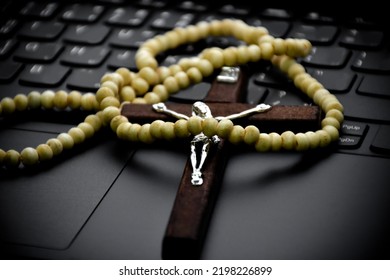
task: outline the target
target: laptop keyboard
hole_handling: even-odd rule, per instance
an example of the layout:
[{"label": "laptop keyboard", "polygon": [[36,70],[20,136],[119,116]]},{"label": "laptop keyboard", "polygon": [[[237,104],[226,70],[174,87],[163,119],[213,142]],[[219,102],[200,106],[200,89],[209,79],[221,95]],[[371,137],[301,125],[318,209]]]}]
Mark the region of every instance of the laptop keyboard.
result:
[{"label": "laptop keyboard", "polygon": [[[364,18],[339,18],[315,12],[296,13],[281,9],[253,9],[226,4],[216,7],[189,1],[171,3],[167,1],[136,1],[131,4],[121,0],[104,0],[92,3],[84,2],[77,3],[28,2],[10,18],[0,23],[0,98],[34,90],[77,90],[83,92],[93,92],[97,90],[101,76],[120,67],[126,67],[136,71],[134,54],[142,42],[156,35],[178,26],[182,27],[203,20],[220,19],[230,17],[242,19],[249,24],[265,26],[274,37],[285,37],[306,38],[313,43],[313,52],[300,60],[308,72],[339,98],[345,108],[346,119],[342,126],[340,139],[337,146],[338,152],[383,157],[389,157],[390,153],[390,59],[389,34],[387,29]],[[310,100],[303,98],[286,77],[270,66],[269,62],[261,62],[252,67],[247,96],[247,103],[265,102],[274,105],[291,105],[310,104]],[[202,42],[181,47],[173,52],[162,54],[159,58],[161,65],[175,63],[182,57],[196,55],[201,49],[210,45],[222,47],[241,44],[232,38],[210,38]],[[173,96],[171,101],[182,102],[191,102],[205,97],[209,83],[205,81]]]}]

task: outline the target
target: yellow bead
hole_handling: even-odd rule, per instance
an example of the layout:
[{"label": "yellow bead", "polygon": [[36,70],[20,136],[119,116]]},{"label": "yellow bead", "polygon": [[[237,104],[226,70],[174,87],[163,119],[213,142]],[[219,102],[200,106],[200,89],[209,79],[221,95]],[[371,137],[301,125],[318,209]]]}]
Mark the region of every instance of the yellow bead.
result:
[{"label": "yellow bead", "polygon": [[115,97],[115,94],[111,88],[107,87],[101,87],[97,90],[96,94],[96,98],[99,104],[104,98],[111,96],[109,97]]},{"label": "yellow bead", "polygon": [[321,126],[324,127],[328,125],[330,125],[336,128],[336,129],[340,129],[340,123],[336,118],[330,117],[325,117],[321,122]]},{"label": "yellow bead", "polygon": [[203,122],[203,132],[206,136],[211,138],[213,136],[217,134],[217,130],[218,122],[216,119],[212,118],[206,118]]},{"label": "yellow bead", "polygon": [[[203,58],[207,60],[212,64],[213,68],[221,68],[224,64],[224,56],[222,50],[218,48],[212,48],[210,49],[204,53]],[[208,75],[203,75],[206,76]]]},{"label": "yellow bead", "polygon": [[233,66],[237,64],[237,53],[236,48],[230,47],[228,47],[222,51],[224,59],[224,65],[231,66]]},{"label": "yellow bead", "polygon": [[80,123],[77,127],[81,129],[84,133],[86,138],[90,138],[94,135],[95,131],[93,126],[90,124],[86,122],[81,122],[83,123]]},{"label": "yellow bead", "polygon": [[167,38],[169,45],[169,49],[171,49],[175,48],[179,46],[181,42],[180,41],[180,35],[176,32],[172,31],[168,31],[165,35]]},{"label": "yellow bead", "polygon": [[299,151],[304,151],[309,149],[310,148],[310,144],[309,139],[306,134],[302,133],[298,133],[295,135],[296,139],[296,150]]},{"label": "yellow bead", "polygon": [[339,139],[339,130],[335,127],[331,125],[327,125],[322,128],[322,129],[328,133],[330,137],[331,141],[335,141]]},{"label": "yellow bead", "polygon": [[118,68],[115,72],[122,76],[123,82],[123,86],[128,85],[130,84],[133,77],[134,73],[133,73],[128,69],[124,67],[120,67],[122,68]]},{"label": "yellow bead", "polygon": [[261,50],[259,46],[255,45],[252,45],[248,46],[248,52],[249,58],[251,62],[257,62],[261,57]]},{"label": "yellow bead", "polygon": [[133,101],[136,96],[136,94],[134,90],[131,86],[124,86],[120,91],[119,95],[121,100],[124,101],[129,101],[129,102]]},{"label": "yellow bead", "polygon": [[155,86],[154,85],[153,92],[156,93],[159,98],[160,101],[164,101],[168,99],[169,95],[167,90],[165,86],[160,84]]},{"label": "yellow bead", "polygon": [[62,142],[59,139],[55,138],[51,138],[53,139],[49,139],[46,143],[51,149],[53,153],[54,156],[59,155],[63,150],[63,146]]},{"label": "yellow bead", "polygon": [[115,73],[108,73],[104,75],[103,76],[100,81],[101,85],[102,84],[107,81],[111,81],[117,84],[118,88],[120,88],[124,85],[124,81],[122,77],[119,73],[113,72]]},{"label": "yellow bead", "polygon": [[286,131],[281,134],[282,142],[282,147],[287,150],[291,150],[295,148],[296,146],[296,138],[294,133],[290,131]]},{"label": "yellow bead", "polygon": [[112,130],[112,131],[116,132],[118,127],[121,123],[128,122],[128,120],[125,116],[121,115],[118,115],[113,118],[112,119],[110,123],[110,127]]},{"label": "yellow bead", "polygon": [[144,94],[148,91],[149,87],[149,86],[148,82],[144,79],[140,77],[137,77],[133,79],[131,83],[132,88],[135,90],[137,96],[143,95]]},{"label": "yellow bead", "polygon": [[238,144],[243,141],[244,136],[245,134],[245,130],[242,126],[238,125],[234,125],[228,137],[229,142],[230,142],[233,144]]},{"label": "yellow bead", "polygon": [[39,92],[35,91],[31,91],[28,95],[28,107],[32,109],[36,109],[40,107],[41,105],[41,94]]},{"label": "yellow bead", "polygon": [[344,116],[342,112],[336,109],[331,109],[326,113],[326,117],[330,117],[334,118],[341,124],[344,120]]},{"label": "yellow bead", "polygon": [[145,94],[144,99],[147,104],[154,104],[160,102],[161,100],[158,94],[157,94],[153,92],[149,92]]},{"label": "yellow bead", "polygon": [[270,60],[274,54],[274,50],[272,44],[268,42],[265,42],[260,44],[261,54],[261,56],[263,59]]},{"label": "yellow bead", "polygon": [[18,111],[22,111],[27,109],[28,105],[28,99],[26,95],[22,94],[17,94],[14,98],[15,105],[15,109]]},{"label": "yellow bead", "polygon": [[6,153],[3,149],[0,149],[0,165],[2,165],[3,164]]},{"label": "yellow bead", "polygon": [[203,121],[200,117],[196,116],[191,116],[188,121],[187,126],[188,124],[188,130],[191,134],[196,135],[202,132],[202,121]]},{"label": "yellow bead", "polygon": [[269,134],[264,133],[260,133],[259,137],[256,143],[255,142],[255,147],[256,151],[262,152],[269,151],[271,148],[271,136],[269,136]]},{"label": "yellow bead", "polygon": [[170,71],[171,75],[173,75],[173,76],[179,72],[183,71],[183,70],[179,65],[175,64],[173,65],[171,65],[168,67]]},{"label": "yellow bead", "polygon": [[94,131],[99,131],[102,125],[102,120],[96,115],[90,115],[86,117],[84,121],[89,124],[93,127]]},{"label": "yellow bead", "polygon": [[2,99],[0,103],[1,105],[3,114],[11,114],[15,112],[16,107],[15,103],[13,99],[8,97],[6,97]]},{"label": "yellow bead", "polygon": [[190,82],[195,84],[200,83],[203,79],[203,77],[201,71],[195,67],[190,67],[186,72],[190,81]]},{"label": "yellow bead", "polygon": [[322,107],[325,113],[326,113],[333,109],[338,110],[341,112],[345,111],[344,110],[343,106],[336,98],[332,98],[325,101],[324,102],[321,107]]},{"label": "yellow bead", "polygon": [[197,68],[198,68],[202,75],[202,76],[207,77],[211,75],[214,71],[214,67],[211,62],[205,59],[200,59],[197,64]]},{"label": "yellow bead", "polygon": [[172,77],[168,77],[164,80],[163,84],[167,90],[169,94],[172,94],[178,92],[180,90],[179,85],[177,81],[174,77],[170,76]]},{"label": "yellow bead", "polygon": [[165,122],[163,126],[161,128],[161,134],[163,138],[164,139],[170,141],[174,139],[175,138],[175,134],[174,123],[170,122]]},{"label": "yellow bead", "polygon": [[108,81],[103,82],[100,87],[102,88],[106,88],[105,87],[112,89],[111,90],[114,94],[116,96],[118,95],[119,89],[118,85],[114,82],[110,80],[106,80]]},{"label": "yellow bead", "polygon": [[83,109],[88,111],[95,110],[99,108],[99,104],[97,100],[95,95],[91,93],[86,93],[82,95],[80,100],[80,104]]},{"label": "yellow bead", "polygon": [[[68,96],[67,98],[67,102],[70,108],[75,109],[79,108],[81,105],[81,98],[82,96],[80,92],[76,91],[71,91]],[[96,98],[95,99],[96,101]]]},{"label": "yellow bead", "polygon": [[174,77],[177,81],[178,85],[179,85],[180,89],[184,89],[190,86],[190,81],[188,75],[187,76],[186,72],[180,71],[174,75]]},{"label": "yellow bead", "polygon": [[129,137],[129,131],[132,124],[128,122],[123,122],[122,124],[121,122],[117,128],[116,133],[119,139],[126,140],[130,140]]},{"label": "yellow bead", "polygon": [[329,145],[331,141],[331,137],[329,133],[327,131],[323,130],[317,130],[315,133],[318,135],[319,139],[319,147],[325,147]]},{"label": "yellow bead", "polygon": [[41,106],[45,108],[46,109],[52,109],[54,105],[53,103],[55,95],[55,93],[54,92],[50,90],[45,90],[41,95]]},{"label": "yellow bead", "polygon": [[313,81],[307,88],[306,93],[311,99],[313,99],[313,95],[320,89],[323,89],[324,88],[322,84],[317,81]]},{"label": "yellow bead", "polygon": [[169,68],[164,66],[160,66],[157,70],[158,71],[156,71],[159,77],[159,81],[162,82],[168,77],[172,75],[172,74]]},{"label": "yellow bead", "polygon": [[141,142],[149,144],[153,143],[155,139],[153,137],[150,132],[150,124],[145,124],[143,125],[142,125],[138,133],[138,138]]},{"label": "yellow bead", "polygon": [[145,67],[150,67],[154,69],[156,69],[158,67],[158,63],[156,59],[153,57],[147,57],[140,59],[136,59],[136,65],[138,69],[141,69]]},{"label": "yellow bead", "polygon": [[144,98],[136,97],[138,98],[135,98],[132,102],[132,104],[147,104]]},{"label": "yellow bead", "polygon": [[190,134],[188,130],[187,121],[188,120],[181,119],[179,120],[177,120],[174,124],[174,132],[177,137],[182,138],[187,138]]},{"label": "yellow bead", "polygon": [[324,99],[329,97],[327,96],[331,95],[330,94],[328,90],[326,89],[319,89],[314,93],[313,98],[314,103],[320,105],[320,107]]},{"label": "yellow bead", "polygon": [[103,99],[100,104],[100,109],[103,110],[108,107],[115,107],[119,108],[120,104],[119,100],[117,98],[113,97],[107,97]]},{"label": "yellow bead", "polygon": [[138,75],[142,78],[150,85],[154,85],[158,83],[159,81],[159,77],[155,70],[153,68],[149,67],[144,67],[139,71]]},{"label": "yellow bead", "polygon": [[161,131],[163,124],[164,126],[164,121],[160,120],[156,120],[152,122],[150,126],[150,133],[152,136],[153,137],[157,139],[161,139],[162,137]]},{"label": "yellow bead", "polygon": [[295,63],[289,68],[287,74],[290,79],[294,79],[297,75],[304,73],[306,73],[305,70],[305,69],[301,64]]},{"label": "yellow bead", "polygon": [[308,139],[309,143],[309,148],[311,149],[315,149],[319,146],[320,142],[320,138],[319,135],[312,131],[309,131],[305,133],[305,134]]},{"label": "yellow bead", "polygon": [[250,125],[246,127],[245,128],[244,142],[249,145],[252,145],[256,143],[257,142],[260,135],[260,131],[259,130],[256,126]]},{"label": "yellow bead", "polygon": [[237,49],[237,63],[241,65],[246,63],[250,61],[250,57],[248,51],[248,47],[246,46],[239,46]]},{"label": "yellow bead", "polygon": [[67,92],[66,92],[62,90],[56,92],[54,97],[53,102],[54,107],[58,108],[59,109],[65,109],[68,105],[68,96]]},{"label": "yellow bead", "polygon": [[287,73],[289,69],[291,66],[296,64],[295,60],[287,56],[281,56],[279,60],[278,61],[278,66],[283,72]]},{"label": "yellow bead", "polygon": [[234,125],[232,121],[228,119],[223,119],[218,123],[217,130],[217,135],[221,137],[222,138],[227,138],[231,132],[233,128]]},{"label": "yellow bead", "polygon": [[272,41],[272,44],[274,49],[275,55],[281,55],[286,53],[287,49],[287,47],[284,40],[280,38],[276,38],[276,39]]},{"label": "yellow bead", "polygon": [[20,153],[16,151],[11,149],[12,150],[8,150],[5,155],[3,160],[3,164],[8,168],[15,168],[19,166],[21,159]]},{"label": "yellow bead", "polygon": [[73,138],[67,133],[62,133],[58,135],[57,138],[61,143],[63,147],[63,149],[67,149],[66,150],[73,148],[74,144],[75,144]]},{"label": "yellow bead", "polygon": [[119,115],[120,115],[120,109],[116,107],[110,106],[103,110],[103,125],[107,125],[110,124],[111,120],[115,117]]},{"label": "yellow bead", "polygon": [[279,151],[282,147],[282,139],[281,135],[278,134],[274,132],[273,132],[269,134],[271,141],[271,150],[274,151]]},{"label": "yellow bead", "polygon": [[39,156],[37,151],[36,150],[36,149],[30,147],[26,147],[28,148],[23,149],[21,153],[20,152],[21,158],[21,162],[24,164],[22,165],[28,166],[36,164],[39,162]]},{"label": "yellow bead", "polygon": [[134,141],[134,142],[139,140],[138,135],[138,134],[141,129],[141,125],[137,124],[132,124],[130,128],[129,129],[128,134],[128,138],[130,141]]},{"label": "yellow bead", "polygon": [[69,135],[73,138],[74,144],[79,144],[85,141],[85,137],[86,138],[84,133],[81,129],[77,127],[72,127],[68,132]]},{"label": "yellow bead", "polygon": [[53,157],[53,151],[49,145],[45,144],[41,144],[36,148],[37,154],[38,152],[39,161],[47,161],[52,159]]}]

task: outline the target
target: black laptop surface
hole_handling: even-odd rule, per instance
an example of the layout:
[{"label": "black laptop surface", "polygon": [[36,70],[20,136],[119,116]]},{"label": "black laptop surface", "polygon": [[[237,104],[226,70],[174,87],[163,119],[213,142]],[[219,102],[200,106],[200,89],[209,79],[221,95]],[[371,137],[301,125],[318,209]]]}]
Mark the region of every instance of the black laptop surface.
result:
[{"label": "black laptop surface", "polygon": [[[390,159],[390,74],[389,29],[387,21],[380,18],[381,7],[336,12],[325,5],[300,8],[267,5],[253,1],[249,2],[142,1],[104,0],[98,1],[32,1],[3,4],[0,22],[0,98],[33,91],[56,90],[96,92],[101,76],[120,67],[126,67],[136,72],[134,55],[141,42],[175,27],[212,19],[239,18],[251,25],[263,25],[276,37],[307,38],[313,43],[313,53],[300,60],[308,72],[339,98],[346,109],[339,142],[321,151],[260,153],[232,147],[200,258],[211,259],[390,259],[389,225],[390,211],[389,167]],[[162,242],[183,171],[189,155],[189,141],[148,145],[121,141],[108,129],[47,164],[18,170],[0,168],[0,217],[1,257],[5,259],[161,259]],[[20,150],[27,146],[35,147],[82,121],[83,112],[60,112],[38,112],[11,119],[0,118],[0,148]],[[262,102],[273,105],[311,105],[291,85],[290,81],[264,61],[250,68],[245,102],[254,104]],[[159,56],[162,65],[175,64],[181,57],[197,55],[206,46],[226,47],[239,43],[231,38],[210,38],[199,44],[189,45]],[[206,81],[172,96],[170,102],[191,103],[205,98],[211,81]]]}]

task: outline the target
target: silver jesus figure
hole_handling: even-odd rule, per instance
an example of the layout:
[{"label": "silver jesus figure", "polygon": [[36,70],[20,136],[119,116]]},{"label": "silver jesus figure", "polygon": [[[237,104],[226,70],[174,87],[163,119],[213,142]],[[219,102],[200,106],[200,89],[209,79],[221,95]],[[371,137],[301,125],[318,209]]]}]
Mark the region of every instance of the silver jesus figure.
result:
[{"label": "silver jesus figure", "polygon": [[[216,135],[209,137],[202,132],[194,136],[194,137],[191,141],[191,164],[193,169],[191,183],[195,186],[199,186],[203,184],[203,182],[201,170],[207,157],[211,144],[216,144],[220,142],[220,138]],[[231,119],[241,118],[250,115],[254,113],[259,113],[267,111],[272,107],[269,105],[264,104],[260,104],[255,107],[251,109],[246,110],[239,113],[230,115],[225,117],[218,117],[214,118],[219,121],[223,119]],[[210,109],[206,104],[200,101],[198,101],[193,104],[192,109],[192,116],[197,116],[203,119],[209,118],[213,117]],[[184,119],[188,120],[190,118],[183,114],[178,113],[167,108],[164,103],[158,103],[153,105],[153,109],[158,112],[164,113],[172,116],[178,119]],[[196,148],[199,143],[202,145],[201,150],[199,162],[198,159]]]}]

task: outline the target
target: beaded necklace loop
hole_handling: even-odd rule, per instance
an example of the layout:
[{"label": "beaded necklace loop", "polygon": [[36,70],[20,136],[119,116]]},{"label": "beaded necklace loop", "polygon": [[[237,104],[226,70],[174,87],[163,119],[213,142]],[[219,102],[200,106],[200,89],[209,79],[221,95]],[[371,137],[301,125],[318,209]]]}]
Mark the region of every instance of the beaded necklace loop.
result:
[{"label": "beaded necklace loop", "polygon": [[[34,148],[30,147],[24,148],[21,152],[11,149],[7,151],[0,149],[0,165],[9,168],[19,167],[21,163],[26,166],[49,160],[91,137],[103,127],[110,126],[120,139],[150,143],[160,139],[171,140],[175,138],[183,138],[203,132],[207,136],[217,135],[234,143],[242,142],[253,146],[259,152],[284,150],[293,150],[302,151],[326,146],[338,139],[340,126],[344,119],[342,104],[320,83],[306,72],[304,67],[294,59],[308,55],[311,50],[310,41],[303,39],[289,39],[273,38],[264,27],[253,27],[239,20],[226,19],[219,21],[203,22],[183,28],[176,28],[144,42],[136,53],[135,58],[139,72],[135,73],[125,68],[119,68],[115,72],[103,75],[97,94],[89,93],[82,94],[77,91],[66,92],[61,90],[56,92],[48,90],[41,93],[33,91],[28,94],[17,94],[14,98],[6,97],[0,101],[0,116],[4,117],[17,112],[40,108],[63,110],[67,108],[74,110],[78,109],[96,112],[87,116],[82,123]],[[174,123],[157,120],[149,124],[130,123],[126,117],[120,114],[121,107],[127,103],[153,104],[166,101],[170,95],[201,81],[224,66],[236,66],[267,59],[290,78],[296,87],[308,96],[321,108],[325,115],[319,130],[296,134],[288,130],[281,134],[273,133],[261,133],[257,127],[250,125],[244,128],[233,124],[232,120],[208,118],[204,119],[194,116],[178,120]],[[232,36],[246,44],[222,49],[214,47],[205,49],[196,57],[182,59],[176,64],[168,67],[159,66],[156,58],[158,54],[185,44],[197,42],[210,36]]]}]

